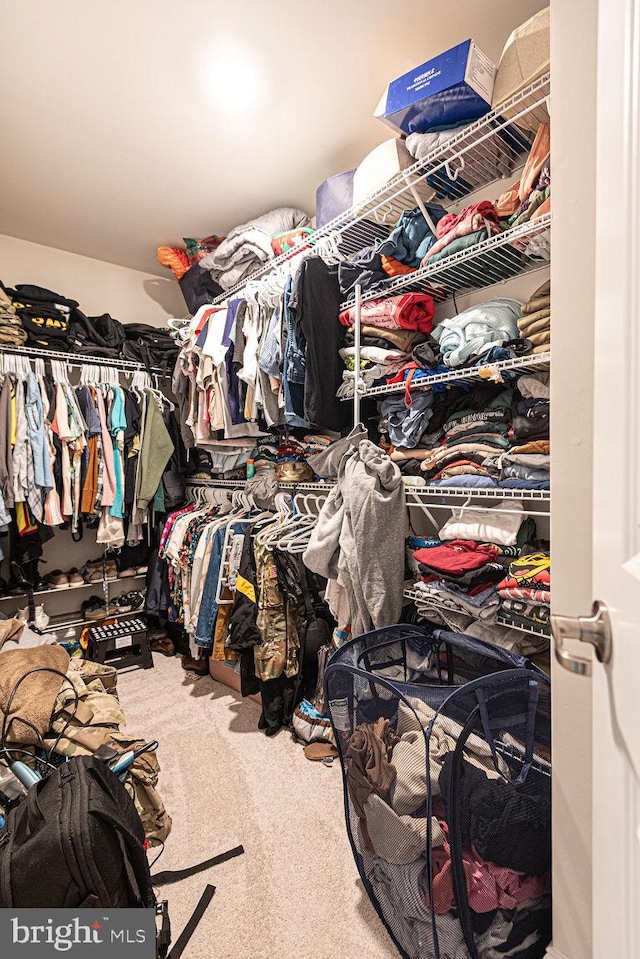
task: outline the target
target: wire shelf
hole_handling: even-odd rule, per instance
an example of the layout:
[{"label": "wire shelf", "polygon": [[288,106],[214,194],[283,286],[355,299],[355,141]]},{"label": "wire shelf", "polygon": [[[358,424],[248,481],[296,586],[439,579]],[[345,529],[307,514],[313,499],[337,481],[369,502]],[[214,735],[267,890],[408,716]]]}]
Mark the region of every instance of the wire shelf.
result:
[{"label": "wire shelf", "polygon": [[249,276],[213,300],[214,305],[222,303],[241,293],[249,285],[280,269],[305,249],[322,254],[325,246],[330,243],[332,251],[344,260],[390,234],[402,212],[434,199],[447,207],[499,179],[514,179],[517,171],[524,163],[533,137],[516,124],[525,118],[535,124],[548,120],[547,101],[550,91],[550,77],[548,73],[500,105],[500,112],[494,110],[454,134],[447,140],[357,204],[325,224],[310,237],[308,242],[269,261]]},{"label": "wire shelf", "polygon": [[[360,203],[334,220],[323,229],[342,233],[340,247],[348,256],[372,244],[381,225],[391,231],[403,211],[415,208],[418,196],[423,203],[435,200],[446,207],[499,179],[512,178],[525,161],[533,137],[514,124],[525,118],[543,122],[548,119],[546,105],[550,90],[550,77],[547,73],[500,106],[500,112],[493,111],[462,129]],[[501,114],[509,114],[508,120]]]},{"label": "wire shelf", "polygon": [[533,624],[529,627],[524,627],[514,624],[498,615],[496,620],[496,624],[505,627],[503,628],[515,629],[521,632],[550,638],[551,634],[550,627],[540,624]]},{"label": "wire shelf", "polygon": [[[86,589],[90,588],[99,589],[103,586],[102,576],[99,581],[80,583],[58,588],[51,587],[43,589],[33,590],[33,596],[56,595],[65,595],[69,590]],[[110,577],[106,580],[109,584],[116,583],[124,583],[128,581],[140,579],[146,579],[146,574],[135,574],[135,575],[123,577]],[[9,594],[0,596],[0,602],[11,600],[19,601],[28,594],[25,593],[16,594]]]},{"label": "wire shelf", "polygon": [[[480,379],[495,379],[498,383],[504,379],[503,374],[511,374],[515,377],[548,369],[552,352],[548,352],[505,360],[488,365],[453,369],[449,372],[437,374],[411,382],[409,390],[430,389],[435,385],[442,384],[449,386],[455,386],[476,381]],[[406,383],[390,384],[384,384],[361,391],[361,397],[366,398],[400,392],[405,392],[407,388]],[[353,398],[343,398],[343,402],[351,402]]]},{"label": "wire shelf", "polygon": [[[403,594],[404,598],[414,602],[426,597],[431,600],[434,607],[438,607],[453,612],[460,612],[459,610],[449,606],[440,600],[435,592],[424,590],[409,589],[403,589]],[[514,629],[524,633],[550,638],[550,629],[542,624],[538,625],[532,623],[530,627],[516,626],[505,620],[498,614],[494,623],[505,628]]]},{"label": "wire shelf", "polygon": [[[248,480],[231,480],[203,479],[193,478],[187,480],[187,487],[225,488],[228,489],[245,489]],[[335,484],[331,481],[321,482],[279,483],[279,492],[291,491],[294,493],[300,491],[328,493]]]},{"label": "wire shelf", "polygon": [[[11,354],[23,356],[29,359],[41,358],[47,360],[53,360],[65,362],[69,366],[81,368],[86,365],[100,365],[115,368],[124,372],[134,372],[138,370],[150,371],[143,363],[138,362],[98,356],[92,356],[70,352],[53,351],[37,348],[0,345],[0,354]],[[150,372],[159,375],[167,375],[165,371],[159,368],[151,368]]]},{"label": "wire shelf", "polygon": [[412,497],[418,502],[427,502],[469,499],[490,500],[513,499],[541,504],[550,505],[550,490],[503,489],[499,487],[491,488],[468,488],[456,487],[446,488],[442,487],[432,488],[425,486],[415,486],[406,484],[406,498]]},{"label": "wire shelf", "polygon": [[[438,303],[450,298],[454,295],[481,289],[526,273],[549,266],[548,241],[551,213],[546,214],[489,238],[467,249],[398,277],[386,286],[383,294],[384,298],[403,292],[420,292],[428,294]],[[373,290],[362,294],[362,303],[382,297],[380,291]],[[355,299],[350,299],[341,304],[341,312],[355,306]]]}]

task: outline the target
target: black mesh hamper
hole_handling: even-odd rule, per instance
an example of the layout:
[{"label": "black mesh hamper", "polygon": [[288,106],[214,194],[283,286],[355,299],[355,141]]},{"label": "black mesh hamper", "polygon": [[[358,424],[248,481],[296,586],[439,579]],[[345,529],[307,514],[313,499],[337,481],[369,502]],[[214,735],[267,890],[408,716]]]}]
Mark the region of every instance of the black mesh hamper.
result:
[{"label": "black mesh hamper", "polygon": [[347,829],[360,876],[374,905],[404,959],[542,959],[551,937],[551,760],[550,683],[545,673],[526,659],[472,637],[427,626],[403,624],[372,632],[348,642],[333,655],[325,675],[325,696],[342,764]]}]

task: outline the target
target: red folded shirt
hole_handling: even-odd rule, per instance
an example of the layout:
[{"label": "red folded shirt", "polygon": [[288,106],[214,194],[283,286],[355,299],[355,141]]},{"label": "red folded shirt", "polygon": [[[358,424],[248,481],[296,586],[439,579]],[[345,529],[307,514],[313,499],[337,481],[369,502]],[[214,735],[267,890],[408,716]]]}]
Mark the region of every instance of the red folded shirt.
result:
[{"label": "red folded shirt", "polygon": [[[421,293],[406,293],[384,299],[375,299],[364,302],[361,308],[361,321],[362,325],[374,326],[383,329],[398,330],[396,329],[416,330],[428,334],[433,330],[434,302],[431,296]],[[340,313],[339,319],[342,326],[351,327],[355,324],[355,306]]]},{"label": "red folded shirt", "polygon": [[480,568],[495,559],[499,553],[498,549],[490,544],[480,544],[473,541],[455,540],[441,546],[416,551],[413,555],[416,560],[432,569],[436,569],[445,573],[462,573]]}]

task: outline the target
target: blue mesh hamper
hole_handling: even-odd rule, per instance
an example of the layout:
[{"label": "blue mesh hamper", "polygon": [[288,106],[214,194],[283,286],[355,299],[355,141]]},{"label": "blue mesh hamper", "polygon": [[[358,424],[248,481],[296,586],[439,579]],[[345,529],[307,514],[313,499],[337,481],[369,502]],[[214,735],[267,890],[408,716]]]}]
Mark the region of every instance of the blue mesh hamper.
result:
[{"label": "blue mesh hamper", "polygon": [[343,771],[347,829],[362,882],[404,959],[542,959],[551,937],[551,754],[550,688],[548,676],[530,661],[472,637],[433,628],[404,624],[375,631],[350,641],[333,655],[325,675],[325,694]]}]

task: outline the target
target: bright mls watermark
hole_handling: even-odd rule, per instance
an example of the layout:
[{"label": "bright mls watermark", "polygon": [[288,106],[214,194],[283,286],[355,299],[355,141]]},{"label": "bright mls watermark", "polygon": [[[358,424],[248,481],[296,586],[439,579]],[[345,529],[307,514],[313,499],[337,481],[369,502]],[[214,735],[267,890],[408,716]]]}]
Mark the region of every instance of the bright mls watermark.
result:
[{"label": "bright mls watermark", "polygon": [[57,909],[50,910],[36,909],[0,910],[0,956],[10,959],[44,959],[48,956],[68,955],[73,959],[110,959],[124,955],[136,959],[156,959],[156,922],[154,909],[120,909],[105,911],[90,909],[71,910]]}]

